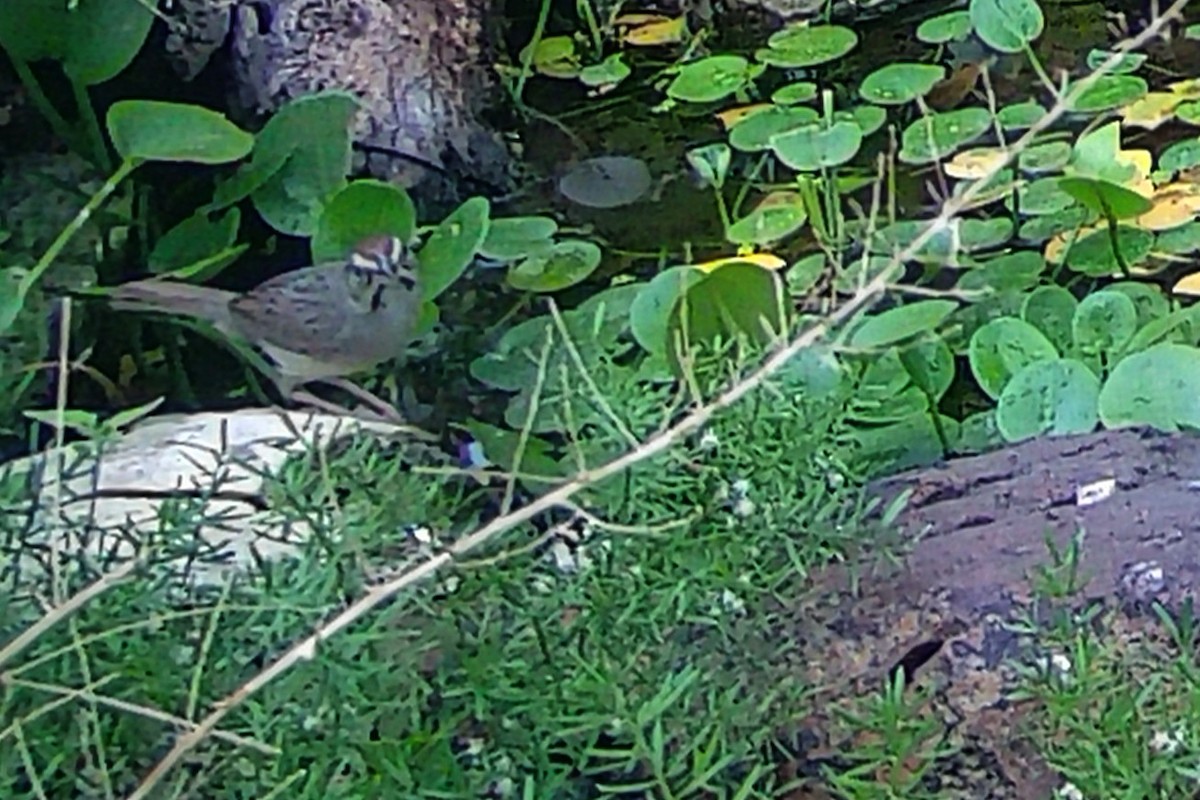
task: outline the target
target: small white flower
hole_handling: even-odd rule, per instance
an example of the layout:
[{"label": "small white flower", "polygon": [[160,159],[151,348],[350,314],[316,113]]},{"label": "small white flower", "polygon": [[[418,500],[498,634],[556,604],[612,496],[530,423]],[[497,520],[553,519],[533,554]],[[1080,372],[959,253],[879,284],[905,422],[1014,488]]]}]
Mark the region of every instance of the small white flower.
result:
[{"label": "small white flower", "polygon": [[1169,755],[1175,753],[1182,744],[1182,730],[1178,730],[1171,732],[1159,731],[1155,732],[1151,740],[1150,745],[1151,749],[1155,752]]},{"label": "small white flower", "polygon": [[750,481],[746,479],[737,479],[732,485],[732,493],[736,496],[744,497],[749,494],[751,487]]},{"label": "small white flower", "polygon": [[506,798],[512,796],[515,791],[515,781],[511,778],[506,776],[495,780],[489,788],[489,797],[498,798]]},{"label": "small white flower", "polygon": [[717,435],[709,429],[702,434],[699,443],[700,450],[711,450],[716,449],[719,445],[719,439]]},{"label": "small white flower", "polygon": [[595,563],[589,554],[587,546],[582,546],[577,549],[575,556],[576,569],[579,571],[586,571]]},{"label": "small white flower", "polygon": [[549,555],[559,573],[575,573],[579,571],[579,565],[569,546],[565,543],[561,541],[554,541],[550,546],[549,551]]},{"label": "small white flower", "polygon": [[745,611],[745,602],[732,591],[729,588],[722,591],[720,602],[725,611],[732,614],[740,614]]},{"label": "small white flower", "polygon": [[742,497],[735,502],[732,510],[734,515],[738,517],[745,518],[753,515],[756,509],[755,503],[748,498]]},{"label": "small white flower", "polygon": [[1060,653],[1053,653],[1043,657],[1040,661],[1040,665],[1043,670],[1047,672],[1053,672],[1057,677],[1064,678],[1070,675],[1073,667],[1072,663],[1068,657]]},{"label": "small white flower", "polygon": [[1056,790],[1056,796],[1065,800],[1084,800],[1084,796],[1081,790],[1072,783],[1068,782]]},{"label": "small white flower", "polygon": [[420,544],[425,545],[431,544],[433,540],[433,535],[432,531],[429,527],[422,525],[415,525],[408,528],[409,535]]},{"label": "small white flower", "polygon": [[541,594],[550,594],[554,589],[554,583],[549,577],[543,574],[534,574],[530,580],[530,588],[535,592]]}]

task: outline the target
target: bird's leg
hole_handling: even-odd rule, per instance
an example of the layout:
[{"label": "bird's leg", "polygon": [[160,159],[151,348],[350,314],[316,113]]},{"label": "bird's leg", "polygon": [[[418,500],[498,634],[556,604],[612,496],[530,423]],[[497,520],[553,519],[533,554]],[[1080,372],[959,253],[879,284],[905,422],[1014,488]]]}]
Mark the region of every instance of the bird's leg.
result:
[{"label": "bird's leg", "polygon": [[365,389],[352,382],[339,377],[321,379],[326,384],[342,389],[357,398],[377,413],[384,419],[393,422],[404,423],[405,419],[397,408]]},{"label": "bird's leg", "polygon": [[302,390],[295,390],[287,397],[292,401],[312,408],[342,416],[346,415],[347,409],[334,403]]}]

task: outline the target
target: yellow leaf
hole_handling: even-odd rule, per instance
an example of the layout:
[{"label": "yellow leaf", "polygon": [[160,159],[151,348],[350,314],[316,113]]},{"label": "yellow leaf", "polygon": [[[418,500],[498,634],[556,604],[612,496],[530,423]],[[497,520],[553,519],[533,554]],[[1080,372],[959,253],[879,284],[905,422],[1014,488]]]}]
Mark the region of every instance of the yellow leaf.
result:
[{"label": "yellow leaf", "polygon": [[1163,92],[1151,92],[1121,109],[1120,113],[1125,124],[1129,126],[1134,126],[1153,130],[1172,118],[1175,110],[1185,99],[1182,95]]},{"label": "yellow leaf", "polygon": [[680,43],[686,36],[686,19],[682,17],[647,23],[634,28],[626,32],[622,38],[625,43],[634,46],[655,46]]},{"label": "yellow leaf", "polygon": [[633,27],[670,20],[670,17],[661,14],[643,13],[627,13],[619,16],[613,20],[613,26],[624,28]]},{"label": "yellow leaf", "polygon": [[773,107],[773,104],[767,103],[759,103],[750,105],[731,108],[716,114],[716,117],[725,130],[729,130],[735,125],[751,115]]},{"label": "yellow leaf", "polygon": [[972,149],[958,153],[945,167],[946,174],[957,179],[968,179],[973,180],[982,178],[989,174],[1008,154],[1005,149],[996,147],[985,147]]},{"label": "yellow leaf", "polygon": [[1061,262],[1069,245],[1084,238],[1093,232],[1107,227],[1107,222],[1100,222],[1089,226],[1082,226],[1078,231],[1074,229],[1062,232],[1054,236],[1046,243],[1043,253],[1045,260],[1049,263],[1057,264]]},{"label": "yellow leaf", "polygon": [[1119,150],[1116,156],[1117,163],[1132,165],[1137,172],[1132,180],[1124,184],[1132,188],[1131,184],[1139,182],[1151,172],[1153,161],[1153,157],[1149,150]]},{"label": "yellow leaf", "polygon": [[1200,78],[1192,78],[1170,84],[1168,88],[1171,92],[1179,95],[1186,99],[1200,99]]},{"label": "yellow leaf", "polygon": [[1200,296],[1200,272],[1196,272],[1184,276],[1178,280],[1172,288],[1172,293],[1187,296]]},{"label": "yellow leaf", "polygon": [[1150,198],[1153,204],[1152,209],[1138,218],[1139,227],[1149,230],[1160,231],[1180,226],[1194,219],[1200,212],[1200,187],[1193,183],[1178,182],[1165,185],[1156,190]]},{"label": "yellow leaf", "polygon": [[786,266],[786,261],[779,257],[769,253],[749,253],[742,255],[718,259],[694,265],[695,268],[707,273],[711,273],[719,267],[732,263],[749,263],[754,264],[764,269],[772,271],[780,269]]}]

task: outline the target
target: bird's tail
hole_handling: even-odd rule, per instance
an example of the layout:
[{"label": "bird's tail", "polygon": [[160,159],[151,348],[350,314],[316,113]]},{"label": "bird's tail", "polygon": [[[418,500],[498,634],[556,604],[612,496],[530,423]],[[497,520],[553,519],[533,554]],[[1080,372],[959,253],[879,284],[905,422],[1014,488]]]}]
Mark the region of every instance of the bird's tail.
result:
[{"label": "bird's tail", "polygon": [[159,279],[148,279],[129,282],[113,287],[109,295],[111,307],[117,310],[158,312],[166,314],[180,315],[207,322],[224,331],[228,331],[233,327],[228,303],[238,295],[229,291],[179,282]]}]

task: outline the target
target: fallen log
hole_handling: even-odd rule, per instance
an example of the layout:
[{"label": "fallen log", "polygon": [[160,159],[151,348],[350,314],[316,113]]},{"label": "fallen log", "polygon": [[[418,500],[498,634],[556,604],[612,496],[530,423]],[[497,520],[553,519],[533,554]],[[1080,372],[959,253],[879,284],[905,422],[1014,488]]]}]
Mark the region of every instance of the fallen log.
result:
[{"label": "fallen log", "polygon": [[[1048,607],[1104,609],[1093,621],[1108,647],[1143,646],[1161,626],[1151,606],[1157,603],[1171,615],[1194,596],[1200,581],[1200,436],[1120,429],[1075,437],[1037,439],[1011,448],[898,475],[876,483],[871,491],[887,502],[909,492],[908,504],[894,525],[905,553],[900,560],[832,567],[816,575],[809,599],[789,611],[809,684],[821,688],[812,713],[788,735],[800,743],[790,774],[816,776],[822,766],[837,768],[863,739],[835,713],[880,690],[899,671],[929,692],[925,711],[941,722],[940,732],[959,752],[935,766],[929,779],[944,796],[1039,799],[1051,797],[1061,780],[1034,749],[1027,735],[1038,708],[1036,702],[1014,698],[1019,666],[1045,665],[1050,655],[1028,628],[1029,622],[1045,623]],[[1071,597],[1034,601],[1044,568],[1052,565],[1048,539],[1063,554],[1082,530],[1078,592]]]}]

